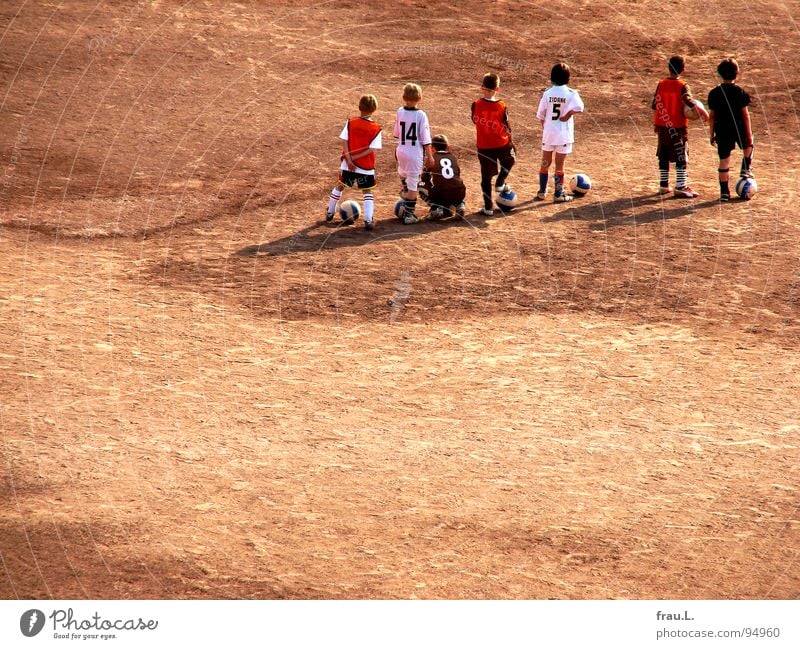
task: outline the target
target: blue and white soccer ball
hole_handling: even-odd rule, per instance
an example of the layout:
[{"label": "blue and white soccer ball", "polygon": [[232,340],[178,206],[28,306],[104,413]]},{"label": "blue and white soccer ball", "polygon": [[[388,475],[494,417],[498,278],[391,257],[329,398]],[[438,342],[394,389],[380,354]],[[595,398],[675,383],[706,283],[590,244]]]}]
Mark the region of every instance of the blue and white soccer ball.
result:
[{"label": "blue and white soccer ball", "polygon": [[348,200],[341,203],[339,207],[339,214],[344,222],[353,222],[357,220],[361,214],[361,208],[358,202],[353,200]]},{"label": "blue and white soccer ball", "polygon": [[400,199],[395,203],[394,208],[394,213],[397,218],[401,220],[404,218],[405,214],[406,202],[404,199]]},{"label": "blue and white soccer ball", "polygon": [[748,201],[754,197],[758,190],[757,184],[754,178],[750,177],[740,177],[736,183],[735,188],[736,194],[741,198]]},{"label": "blue and white soccer ball", "polygon": [[509,212],[519,205],[519,203],[516,192],[512,190],[508,190],[497,194],[496,203],[499,209],[504,212]]},{"label": "blue and white soccer ball", "polygon": [[585,174],[576,174],[570,178],[569,186],[573,194],[583,196],[591,189],[592,185],[590,177]]}]

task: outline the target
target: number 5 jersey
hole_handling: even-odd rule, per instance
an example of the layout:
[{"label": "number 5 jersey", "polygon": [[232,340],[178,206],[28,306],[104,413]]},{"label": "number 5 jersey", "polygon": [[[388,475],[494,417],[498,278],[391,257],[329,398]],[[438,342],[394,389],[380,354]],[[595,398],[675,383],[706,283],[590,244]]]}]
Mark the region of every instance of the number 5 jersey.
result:
[{"label": "number 5 jersey", "polygon": [[574,140],[574,121],[571,116],[568,121],[561,121],[561,117],[570,111],[583,112],[584,104],[577,91],[568,87],[568,85],[555,85],[544,92],[539,104],[537,112],[537,118],[543,121],[543,130],[542,141],[543,145],[558,145],[572,144]]}]

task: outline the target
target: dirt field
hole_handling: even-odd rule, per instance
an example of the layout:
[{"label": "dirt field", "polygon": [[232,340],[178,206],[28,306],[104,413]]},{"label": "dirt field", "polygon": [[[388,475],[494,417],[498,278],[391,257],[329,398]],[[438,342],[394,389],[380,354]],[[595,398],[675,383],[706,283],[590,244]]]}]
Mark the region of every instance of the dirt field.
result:
[{"label": "dirt field", "polygon": [[[720,0],[705,3],[707,14],[675,1],[615,3],[421,2],[325,2],[194,2],[35,3],[12,0],[0,6],[0,305],[0,598],[671,598],[795,598],[800,596],[800,183],[800,10],[796,3],[757,0],[747,6],[748,21]],[[715,155],[700,124],[691,125],[690,182],[702,195],[695,201],[659,197],[649,99],[673,52],[688,56],[687,79],[704,102],[720,59],[737,54],[754,104],[756,200],[719,205]],[[466,220],[402,227],[391,215],[398,188],[389,130],[405,81],[420,82],[433,129],[451,137],[469,188]],[[364,91],[376,94],[384,130],[375,230],[327,227],[322,216],[338,163],[338,132]],[[568,206],[533,202],[540,155],[535,108],[555,61],[567,61],[586,104],[567,172],[584,171],[595,181],[591,195]],[[511,181],[526,203],[511,216],[478,217],[478,168],[468,110],[484,71],[499,71],[519,150]]]}]

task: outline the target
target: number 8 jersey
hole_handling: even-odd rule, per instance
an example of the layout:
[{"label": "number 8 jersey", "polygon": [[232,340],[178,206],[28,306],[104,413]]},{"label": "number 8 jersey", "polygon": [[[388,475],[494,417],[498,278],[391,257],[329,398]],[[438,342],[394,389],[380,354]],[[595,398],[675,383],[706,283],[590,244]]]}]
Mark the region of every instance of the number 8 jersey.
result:
[{"label": "number 8 jersey", "polygon": [[401,107],[397,111],[393,134],[397,141],[397,155],[408,159],[418,157],[421,162],[424,156],[424,146],[432,143],[428,118],[424,111],[416,108]]},{"label": "number 8 jersey", "polygon": [[574,121],[571,116],[568,121],[560,121],[561,116],[571,111],[578,112],[584,112],[584,104],[577,91],[570,88],[566,85],[555,85],[544,92],[539,104],[537,112],[537,118],[543,121],[543,128],[542,141],[543,145],[557,146],[574,143]]}]

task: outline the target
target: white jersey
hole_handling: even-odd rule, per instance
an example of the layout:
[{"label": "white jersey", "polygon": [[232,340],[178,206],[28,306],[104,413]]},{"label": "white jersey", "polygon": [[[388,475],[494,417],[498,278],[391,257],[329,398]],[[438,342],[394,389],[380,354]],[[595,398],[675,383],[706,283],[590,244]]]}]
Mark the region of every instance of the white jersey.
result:
[{"label": "white jersey", "polygon": [[571,89],[566,85],[556,85],[545,91],[540,101],[537,112],[537,118],[543,121],[543,128],[542,141],[543,145],[559,145],[570,144],[574,142],[574,121],[572,117],[563,123],[559,118],[570,111],[579,112],[584,112],[584,104],[576,90]]},{"label": "white jersey", "polygon": [[409,158],[418,156],[421,161],[424,156],[424,146],[432,143],[428,118],[425,112],[419,109],[402,107],[397,110],[393,133],[397,141],[397,154]]},{"label": "white jersey", "polygon": [[[382,149],[382,131],[378,131],[377,135],[373,139],[369,144],[367,148],[376,149]],[[341,132],[339,138],[345,142],[345,146],[349,139],[349,124],[350,120],[347,120],[342,131]],[[375,169],[363,169],[356,164],[354,172],[356,173],[375,176]],[[348,170],[347,160],[342,160],[340,169],[344,171]]]}]

